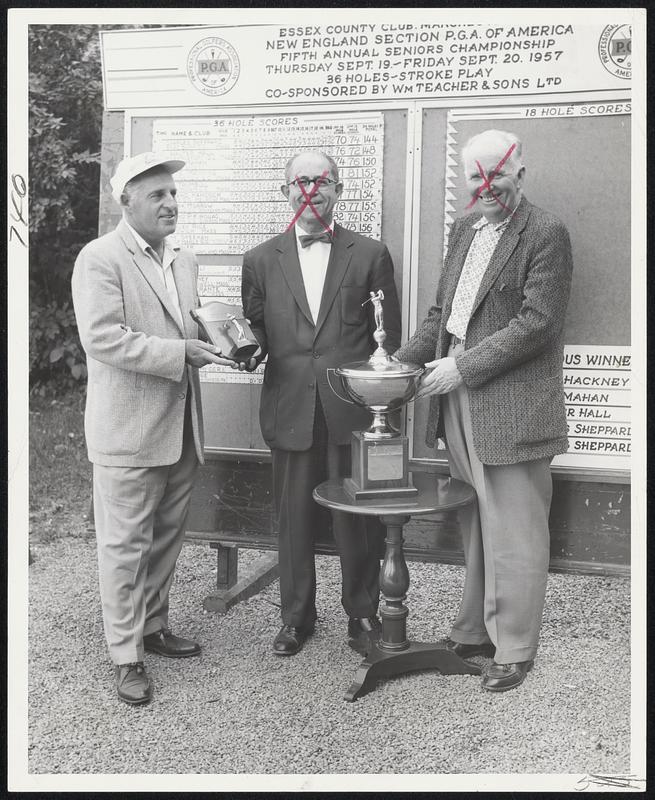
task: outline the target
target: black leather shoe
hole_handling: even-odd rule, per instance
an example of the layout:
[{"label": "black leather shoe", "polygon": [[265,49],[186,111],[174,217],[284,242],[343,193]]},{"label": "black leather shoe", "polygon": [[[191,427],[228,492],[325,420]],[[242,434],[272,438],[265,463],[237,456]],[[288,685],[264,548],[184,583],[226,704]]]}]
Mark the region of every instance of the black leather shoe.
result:
[{"label": "black leather shoe", "polygon": [[349,638],[354,639],[365,637],[369,639],[379,639],[381,634],[382,626],[380,619],[376,616],[372,616],[367,618],[349,618],[348,627],[348,634]]},{"label": "black leather shoe", "polygon": [[146,703],[151,699],[152,693],[152,685],[142,662],[136,662],[116,666],[115,670],[118,696],[124,702],[134,705]]},{"label": "black leather shoe", "polygon": [[523,662],[519,662],[510,664],[498,664],[493,661],[483,677],[482,686],[485,690],[496,692],[500,692],[510,690],[517,687],[523,683],[527,674],[533,667],[533,660]]},{"label": "black leather shoe", "polygon": [[467,644],[456,642],[448,638],[445,643],[449,649],[462,659],[465,659],[480,655],[491,658],[495,655],[495,648],[492,643],[476,644]]},{"label": "black leather shoe", "polygon": [[274,640],[272,648],[274,654],[286,656],[297,654],[302,648],[307,638],[314,633],[314,626],[306,627],[296,627],[284,625],[280,630]]},{"label": "black leather shoe", "polygon": [[201,650],[200,646],[197,642],[173,635],[169,629],[163,629],[155,633],[144,636],[143,639],[144,649],[148,652],[171,658],[184,658],[199,655]]}]

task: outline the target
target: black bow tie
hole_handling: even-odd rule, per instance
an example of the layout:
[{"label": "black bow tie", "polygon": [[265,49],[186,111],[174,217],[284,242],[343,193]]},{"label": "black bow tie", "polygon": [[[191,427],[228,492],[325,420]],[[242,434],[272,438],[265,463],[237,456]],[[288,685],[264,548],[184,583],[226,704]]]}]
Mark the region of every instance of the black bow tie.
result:
[{"label": "black bow tie", "polygon": [[332,243],[332,234],[328,231],[322,231],[324,232],[314,234],[300,235],[299,238],[302,248],[306,248],[314,242],[319,241],[327,242],[328,243]]}]

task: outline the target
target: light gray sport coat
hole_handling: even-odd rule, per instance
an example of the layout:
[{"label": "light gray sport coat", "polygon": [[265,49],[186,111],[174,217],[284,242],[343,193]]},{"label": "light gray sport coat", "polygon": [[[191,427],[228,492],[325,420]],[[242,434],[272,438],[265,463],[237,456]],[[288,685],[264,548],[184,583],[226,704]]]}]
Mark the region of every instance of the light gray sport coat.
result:
[{"label": "light gray sport coat", "polygon": [[[468,389],[475,451],[482,464],[495,465],[516,463],[565,453],[568,447],[563,385],[563,328],[572,275],[572,255],[568,231],[560,220],[523,198],[495,249],[476,296],[465,338],[465,349],[455,360]],[[476,213],[456,220],[452,228],[435,304],[410,340],[394,354],[401,360],[422,364],[447,355],[450,339],[446,326],[460,275],[475,232],[472,226],[482,215]],[[444,435],[441,414],[441,395],[431,397],[426,436],[427,445],[434,445],[436,438]]]},{"label": "light gray sport coat", "polygon": [[185,339],[198,338],[197,326],[188,312],[199,305],[197,290],[198,264],[191,251],[179,250],[172,267],[183,318],[182,329],[158,267],[140,249],[125,222],[121,221],[115,230],[91,242],[83,248],[76,261],[72,279],[73,302],[81,341],[87,356],[88,384],[85,417],[85,429],[89,460],[95,463],[110,466],[160,466],[176,463],[182,452],[185,407],[188,392],[196,448],[199,460],[203,463],[203,429],[198,369],[185,364]]}]

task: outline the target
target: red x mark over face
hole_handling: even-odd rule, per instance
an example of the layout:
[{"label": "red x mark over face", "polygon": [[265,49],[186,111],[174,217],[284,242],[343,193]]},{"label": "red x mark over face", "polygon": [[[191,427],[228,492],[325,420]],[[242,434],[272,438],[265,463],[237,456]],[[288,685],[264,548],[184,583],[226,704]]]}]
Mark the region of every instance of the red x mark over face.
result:
[{"label": "red x mark over face", "polygon": [[512,212],[493,191],[491,184],[511,155],[517,145],[514,142],[503,157],[494,168],[487,176],[480,162],[476,160],[476,164],[480,175],[483,181],[482,185],[477,189],[472,199],[466,207],[466,209],[471,209],[486,189],[491,196],[507,213]]},{"label": "red x mark over face", "polygon": [[[309,207],[313,214],[321,223],[328,233],[330,228],[323,219],[311,201],[313,197],[320,187],[321,182],[325,179],[329,171],[327,168],[315,182],[309,194],[301,184],[297,184],[303,196],[304,200],[302,204],[297,210],[293,218],[287,227],[286,232],[294,226],[306,207]],[[298,180],[298,174],[295,179]]]}]

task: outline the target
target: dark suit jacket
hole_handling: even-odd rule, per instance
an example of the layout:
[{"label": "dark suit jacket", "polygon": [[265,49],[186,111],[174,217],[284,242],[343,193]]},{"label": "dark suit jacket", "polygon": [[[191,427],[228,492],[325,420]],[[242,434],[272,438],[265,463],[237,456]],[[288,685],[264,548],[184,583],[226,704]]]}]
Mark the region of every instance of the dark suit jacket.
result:
[{"label": "dark suit jacket", "polygon": [[[563,328],[572,274],[572,255],[568,232],[561,220],[523,199],[494,251],[477,294],[465,338],[465,351],[457,357],[457,365],[469,391],[474,443],[478,458],[485,464],[506,464],[552,456],[566,451],[568,446],[563,387]],[[449,239],[448,250],[437,291],[436,303],[410,340],[395,354],[399,359],[422,364],[447,355],[450,337],[446,327],[459,277],[475,232],[472,227],[481,214],[472,214],[454,222]],[[431,398],[426,440],[431,447],[443,433],[440,414],[440,399],[438,395]]]},{"label": "dark suit jacket", "polygon": [[312,322],[299,263],[295,233],[292,229],[261,244],[243,255],[242,296],[244,311],[262,348],[262,357],[268,354],[260,406],[260,421],[263,436],[269,447],[295,451],[306,450],[311,446],[316,392],[320,394],[331,440],[336,444],[350,444],[351,432],[369,426],[371,417],[369,413],[338,398],[328,386],[327,371],[348,362],[366,360],[377,346],[372,336],[375,326],[372,304],[362,305],[369,297],[369,292],[382,289],[384,293],[384,324],[387,335],[386,349],[392,353],[400,343],[401,317],[390,255],[385,245],[336,225],[317,323]]}]

